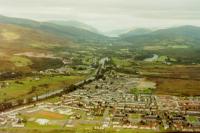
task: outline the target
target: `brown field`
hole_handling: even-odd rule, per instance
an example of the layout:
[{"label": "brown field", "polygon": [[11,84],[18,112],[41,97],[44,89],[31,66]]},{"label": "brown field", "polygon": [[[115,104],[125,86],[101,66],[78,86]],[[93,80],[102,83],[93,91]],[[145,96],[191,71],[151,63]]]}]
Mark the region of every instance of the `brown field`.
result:
[{"label": "brown field", "polygon": [[145,66],[141,69],[142,75],[146,77],[150,80],[155,82],[156,84],[156,88],[157,88],[155,92],[156,94],[160,94],[179,95],[189,96],[192,95],[200,95],[200,66],[198,65],[187,65],[189,66],[179,65],[167,66],[161,65],[155,66],[151,65],[153,66]]},{"label": "brown field", "polygon": [[31,115],[36,117],[40,118],[39,117],[43,118],[52,119],[64,119],[65,117],[65,115],[60,114],[52,112],[46,111],[40,111]]},{"label": "brown field", "polygon": [[142,72],[143,75],[147,75],[148,76],[149,74],[150,78],[152,76],[160,77],[159,76],[168,78],[172,78],[189,79],[200,79],[200,65],[174,65],[170,66],[162,65],[146,65],[146,64],[140,68],[139,71]]},{"label": "brown field", "polygon": [[195,96],[200,95],[200,80],[192,80],[176,79],[160,78],[152,78],[151,80],[156,82],[157,84],[157,88],[155,92],[157,94],[172,95],[191,96]]}]

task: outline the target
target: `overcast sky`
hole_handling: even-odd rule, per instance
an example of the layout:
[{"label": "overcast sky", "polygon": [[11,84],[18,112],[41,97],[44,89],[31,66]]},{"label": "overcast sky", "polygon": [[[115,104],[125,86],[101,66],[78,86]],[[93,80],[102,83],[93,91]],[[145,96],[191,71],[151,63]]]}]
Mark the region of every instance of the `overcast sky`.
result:
[{"label": "overcast sky", "polygon": [[0,0],[0,14],[3,15],[17,17],[29,18],[42,21],[51,20],[76,20],[84,22],[93,26],[101,31],[107,31],[115,29],[133,28],[142,27],[164,27],[184,25],[196,25],[200,26],[200,0]]}]

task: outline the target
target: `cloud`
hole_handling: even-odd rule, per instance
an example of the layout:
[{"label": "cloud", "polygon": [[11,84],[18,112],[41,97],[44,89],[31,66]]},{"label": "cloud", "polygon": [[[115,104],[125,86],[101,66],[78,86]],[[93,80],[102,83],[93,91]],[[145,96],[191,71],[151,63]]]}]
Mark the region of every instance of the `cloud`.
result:
[{"label": "cloud", "polygon": [[82,21],[92,25],[104,31],[118,28],[139,27],[150,27],[163,26],[180,25],[187,24],[200,25],[200,10],[199,6],[200,4],[200,0],[0,0],[0,14],[10,16],[27,18],[36,19],[42,21],[57,19],[58,20],[67,20],[72,19]]}]

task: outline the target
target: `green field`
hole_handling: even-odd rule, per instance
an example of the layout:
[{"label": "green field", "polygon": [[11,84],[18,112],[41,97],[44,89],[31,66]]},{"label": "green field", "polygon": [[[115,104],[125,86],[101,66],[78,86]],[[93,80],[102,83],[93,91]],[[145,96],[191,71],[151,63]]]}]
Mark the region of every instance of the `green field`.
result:
[{"label": "green field", "polygon": [[14,128],[6,129],[0,129],[0,133],[6,133],[4,132],[9,133],[155,133],[155,131],[149,130],[132,129],[121,129],[117,130],[112,129],[100,130],[96,130],[89,128],[91,129],[85,128],[87,129],[82,128],[84,129],[67,128],[54,128],[56,129],[46,128],[44,127],[43,129],[35,128],[30,128],[18,129]]},{"label": "green field", "polygon": [[18,67],[22,67],[30,65],[32,65],[32,61],[30,59],[23,57],[18,56],[14,56],[9,60],[14,63],[14,65]]},{"label": "green field", "polygon": [[130,67],[132,64],[129,60],[125,59],[121,59],[117,58],[113,57],[115,58],[112,58],[114,64],[121,67]]},{"label": "green field", "polygon": [[135,113],[133,114],[132,115],[131,113],[130,118],[135,119],[140,119],[141,118],[141,114]]},{"label": "green field", "polygon": [[153,93],[153,89],[149,88],[141,88],[143,89],[139,88],[141,89],[137,88],[133,88],[132,90],[131,88],[131,93],[134,94],[152,94]]},{"label": "green field", "polygon": [[82,76],[43,76],[36,80],[36,78],[30,77],[28,77],[23,79],[15,80],[4,81],[10,84],[4,88],[1,88],[0,91],[0,101],[2,102],[5,100],[13,99],[15,98],[19,98],[32,95],[45,93],[51,91],[62,88],[69,85],[77,82],[85,78]]},{"label": "green field", "polygon": [[187,116],[187,118],[186,118],[189,123],[193,124],[199,122],[198,118],[195,116]]}]

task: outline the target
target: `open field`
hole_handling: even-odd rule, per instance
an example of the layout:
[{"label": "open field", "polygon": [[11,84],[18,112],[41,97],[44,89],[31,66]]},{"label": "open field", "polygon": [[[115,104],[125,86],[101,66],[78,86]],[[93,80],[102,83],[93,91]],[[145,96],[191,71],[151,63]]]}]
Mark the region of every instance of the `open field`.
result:
[{"label": "open field", "polygon": [[42,58],[34,57],[16,56],[9,56],[5,55],[5,56],[0,57],[0,61],[1,63],[0,68],[0,72],[9,71],[13,71],[30,72],[35,70],[39,71],[52,68],[58,68],[63,66],[63,64],[62,60],[55,58],[45,58],[47,57]]},{"label": "open field", "polygon": [[33,113],[25,114],[20,115],[23,116],[21,117],[28,119],[32,118],[36,119],[40,118],[44,119],[57,120],[64,120],[68,119],[68,116],[53,112],[41,110]]},{"label": "open field", "polygon": [[189,66],[179,65],[166,66],[160,65],[147,65],[143,67],[142,67],[141,71],[142,75],[146,76],[150,80],[156,83],[156,89],[155,93],[158,94],[180,95],[200,95],[200,66],[198,65],[187,65]]},{"label": "open field", "polygon": [[117,57],[113,58],[112,57],[113,62],[116,66],[125,67],[130,67],[132,64],[130,61],[124,58],[125,59],[115,58]]},{"label": "open field", "polygon": [[4,132],[9,133],[89,133],[87,132],[95,133],[116,133],[114,132],[119,133],[154,133],[155,131],[144,130],[136,129],[135,130],[131,129],[124,129],[118,130],[114,129],[100,130],[86,129],[82,128],[84,129],[77,129],[67,128],[51,129],[45,128],[41,129],[35,128],[31,129],[29,128],[19,129],[15,128],[11,128],[9,129],[0,129],[0,133],[6,133]]},{"label": "open field", "polygon": [[155,92],[157,94],[171,95],[184,96],[196,96],[200,95],[200,81],[198,80],[192,80],[176,79],[157,78],[153,78],[151,79],[157,83],[157,88]]},{"label": "open field", "polygon": [[69,85],[77,82],[85,78],[82,76],[44,76],[42,77],[28,77],[23,79],[6,81],[9,85],[8,84],[5,88],[1,88],[0,91],[0,100],[1,102],[5,100],[17,98],[20,98],[24,96],[28,96],[36,94],[40,94],[52,91],[56,89],[59,89]]},{"label": "open field", "polygon": [[155,50],[159,50],[171,48],[172,49],[185,49],[190,47],[186,45],[173,45],[165,46],[161,46],[157,45],[159,46],[144,46],[144,50],[148,50],[146,51],[150,50],[148,51]]},{"label": "open field", "polygon": [[20,67],[27,66],[32,64],[32,61],[30,59],[23,57],[18,56],[14,56],[9,60],[13,63],[14,63],[15,66]]}]

